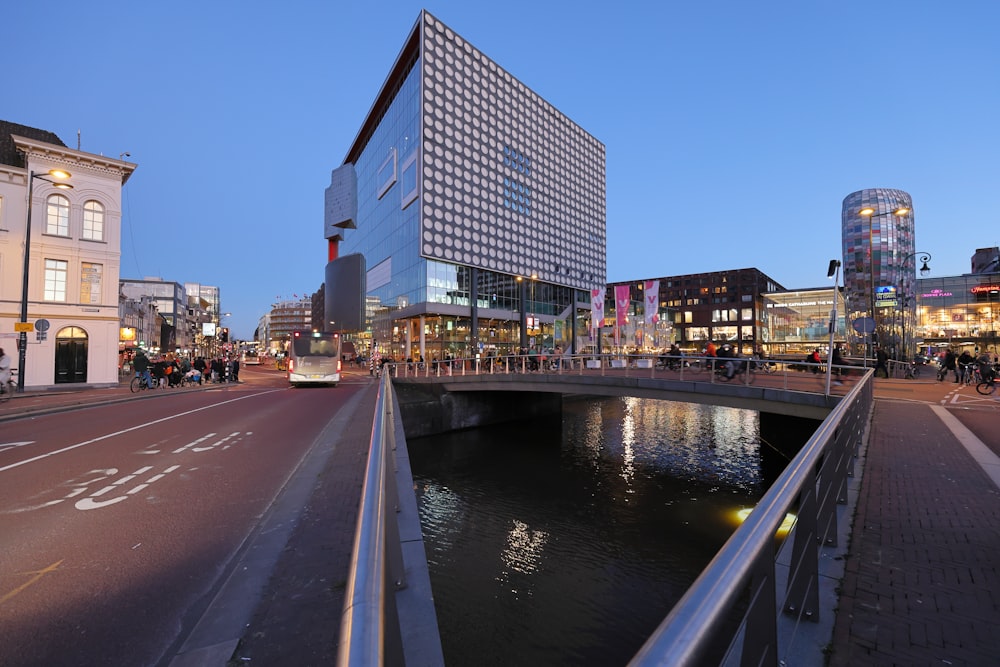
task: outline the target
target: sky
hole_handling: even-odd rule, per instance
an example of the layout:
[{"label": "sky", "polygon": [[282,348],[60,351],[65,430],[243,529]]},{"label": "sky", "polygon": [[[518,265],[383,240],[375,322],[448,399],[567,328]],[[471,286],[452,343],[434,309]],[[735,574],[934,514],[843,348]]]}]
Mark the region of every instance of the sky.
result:
[{"label": "sky", "polygon": [[344,158],[421,9],[428,11],[606,145],[608,282],[754,267],[789,289],[826,286],[829,260],[841,257],[841,203],[850,192],[873,187],[901,188],[913,197],[917,250],[932,254],[930,277],[967,273],[975,249],[1000,245],[1000,38],[1000,3],[994,1],[676,1],[508,0],[504,2],[369,0],[203,1],[51,0],[6,6],[2,119],[54,132],[71,148],[116,158],[127,151],[138,168],[123,189],[121,276],[217,285],[233,336],[248,340],[273,302],[313,293],[323,283],[327,252],[323,231],[324,190]]}]

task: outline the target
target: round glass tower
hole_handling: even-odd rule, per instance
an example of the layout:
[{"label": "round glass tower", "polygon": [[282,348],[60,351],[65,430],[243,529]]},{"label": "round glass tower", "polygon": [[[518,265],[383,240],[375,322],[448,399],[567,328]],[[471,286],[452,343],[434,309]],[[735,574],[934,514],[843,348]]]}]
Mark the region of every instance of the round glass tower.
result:
[{"label": "round glass tower", "polygon": [[[860,331],[851,350],[852,354],[874,355],[876,346],[881,347],[894,359],[910,358],[912,354],[912,328],[915,317],[915,242],[912,200],[908,193],[898,189],[874,188],[853,192],[842,201],[842,235],[844,275],[848,321],[855,324],[853,331]],[[874,330],[870,335],[865,332],[873,328],[864,326],[867,317],[874,319]]]}]

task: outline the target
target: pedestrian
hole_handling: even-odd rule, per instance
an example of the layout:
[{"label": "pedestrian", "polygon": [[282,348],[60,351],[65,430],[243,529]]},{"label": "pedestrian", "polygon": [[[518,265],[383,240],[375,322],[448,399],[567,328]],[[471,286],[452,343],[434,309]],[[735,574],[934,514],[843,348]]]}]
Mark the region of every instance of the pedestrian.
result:
[{"label": "pedestrian", "polygon": [[239,382],[239,375],[240,363],[238,357],[234,357],[232,364],[232,374],[233,382]]},{"label": "pedestrian", "polygon": [[815,348],[813,352],[807,357],[807,361],[811,366],[811,371],[815,374],[819,373],[822,362],[820,354],[819,348]]},{"label": "pedestrian", "polygon": [[885,378],[889,378],[889,373],[887,364],[888,360],[888,355],[883,347],[878,347],[876,351],[876,362],[874,374],[877,378],[880,370],[884,373]]},{"label": "pedestrian", "polygon": [[943,380],[943,379],[949,369],[954,372],[954,382],[959,384],[960,380],[957,365],[957,357],[952,349],[949,347],[946,352],[944,359],[943,372],[939,374],[939,380]]},{"label": "pedestrian", "polygon": [[836,384],[843,384],[841,377],[846,376],[847,372],[843,367],[849,365],[844,358],[841,346],[838,343],[834,348],[831,357],[831,362],[832,373],[836,375],[837,377],[835,381]]}]

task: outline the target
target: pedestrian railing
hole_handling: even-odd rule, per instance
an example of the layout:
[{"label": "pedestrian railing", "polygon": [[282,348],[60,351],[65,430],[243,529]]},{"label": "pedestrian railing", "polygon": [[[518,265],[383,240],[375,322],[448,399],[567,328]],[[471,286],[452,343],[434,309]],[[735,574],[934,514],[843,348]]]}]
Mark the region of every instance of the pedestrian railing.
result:
[{"label": "pedestrian railing", "polygon": [[[591,375],[676,380],[690,382],[750,384],[764,383],[763,378],[771,378],[766,385],[784,389],[801,389],[801,380],[805,377],[825,378],[827,364],[800,361],[738,357],[734,358],[691,356],[673,357],[658,355],[586,354],[582,355],[511,355],[492,357],[461,358],[441,361],[419,362],[389,362],[383,366],[391,376],[403,378],[421,378],[497,374],[530,374]],[[868,370],[852,364],[833,366],[834,378],[861,377]],[[737,363],[736,374],[728,378],[725,371],[727,362]],[[832,393],[845,394],[845,389]]]},{"label": "pedestrian railing", "polygon": [[[412,479],[405,454],[405,446],[389,374],[383,377],[378,390],[366,471],[362,492],[341,622],[337,665],[341,667],[372,667],[387,664],[443,664],[443,660],[412,486]],[[409,528],[404,526],[408,539],[401,539],[400,507],[408,507]],[[413,594],[399,599],[409,585]],[[401,499],[400,489],[405,489],[409,496]]]},{"label": "pedestrian railing", "polygon": [[[869,422],[873,399],[872,375],[869,371],[829,415],[703,572],[629,664],[634,666],[663,665],[673,666],[735,663],[768,667],[795,663],[789,659],[800,624],[820,621],[820,557],[824,551],[838,546],[838,533],[847,498],[849,478],[853,476],[856,457]],[[783,523],[791,513],[795,516],[793,529],[783,547],[791,555],[783,568],[776,565],[774,545]],[[747,609],[738,625],[731,624],[731,613],[743,603]],[[721,661],[706,662],[718,646],[729,646]]]},{"label": "pedestrian railing", "polygon": [[[873,401],[872,370],[853,367],[853,371],[864,374],[835,407],[630,663],[635,666],[729,664],[733,661],[767,667],[786,664],[800,625],[820,620],[820,558],[825,550],[837,547],[848,495],[848,485],[869,420]],[[396,405],[392,399],[391,376],[466,374],[490,372],[530,372],[531,358],[517,357],[488,368],[474,358],[438,364],[387,364],[380,386],[341,627],[338,666],[403,664],[401,635],[428,634],[401,627],[394,594],[406,585],[395,507],[399,499],[390,466],[394,466]],[[641,365],[613,365],[614,356],[587,356],[535,372],[576,373],[657,373]],[[775,362],[780,373],[810,373],[813,365],[795,362]],[[776,561],[775,544],[790,515],[795,523]],[[435,622],[430,660],[420,664],[442,664]],[[733,623],[734,610],[746,609],[740,621]],[[588,367],[583,361],[597,361],[600,367]],[[717,657],[720,646],[729,648]]]}]

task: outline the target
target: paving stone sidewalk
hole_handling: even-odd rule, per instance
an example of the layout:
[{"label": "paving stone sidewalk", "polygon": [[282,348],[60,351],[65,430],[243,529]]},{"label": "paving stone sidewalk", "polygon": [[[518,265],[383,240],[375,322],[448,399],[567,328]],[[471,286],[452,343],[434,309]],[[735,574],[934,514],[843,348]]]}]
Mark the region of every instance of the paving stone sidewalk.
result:
[{"label": "paving stone sidewalk", "polygon": [[[841,595],[833,633],[830,667],[946,665],[1000,665],[1000,490],[947,427],[929,403],[877,400]],[[1000,430],[1000,411],[995,425]]]}]

